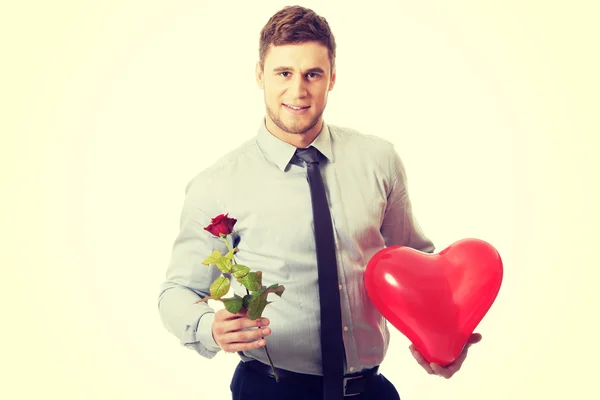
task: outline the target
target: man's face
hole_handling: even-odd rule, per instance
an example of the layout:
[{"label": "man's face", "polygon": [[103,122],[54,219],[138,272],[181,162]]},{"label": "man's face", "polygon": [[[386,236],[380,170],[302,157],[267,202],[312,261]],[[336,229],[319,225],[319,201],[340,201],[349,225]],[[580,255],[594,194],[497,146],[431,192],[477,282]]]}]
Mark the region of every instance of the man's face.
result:
[{"label": "man's face", "polygon": [[302,134],[312,141],[321,128],[322,117],[327,101],[328,92],[333,89],[335,81],[335,72],[330,72],[331,67],[326,46],[315,42],[307,42],[300,44],[277,46],[271,46],[264,60],[264,69],[257,63],[256,75],[259,86],[263,89],[267,113],[267,128],[277,136],[284,138],[290,135]]}]

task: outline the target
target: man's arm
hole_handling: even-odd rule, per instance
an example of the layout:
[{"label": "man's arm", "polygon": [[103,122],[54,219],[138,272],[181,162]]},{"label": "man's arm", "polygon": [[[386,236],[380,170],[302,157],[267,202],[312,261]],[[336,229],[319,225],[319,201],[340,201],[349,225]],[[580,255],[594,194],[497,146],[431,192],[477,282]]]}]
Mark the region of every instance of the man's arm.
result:
[{"label": "man's arm", "polygon": [[413,212],[410,199],[408,195],[406,173],[405,168],[398,154],[392,144],[388,156],[389,165],[390,187],[388,193],[387,204],[381,228],[381,232],[385,240],[385,246],[407,246],[423,252],[433,253],[435,247],[431,240],[427,238],[419,225]]},{"label": "man's arm", "polygon": [[182,345],[193,349],[206,358],[213,358],[220,349],[214,340],[212,334],[212,323],[214,319],[214,310],[205,302],[195,303],[200,299],[210,295],[209,287],[220,275],[220,271],[214,266],[207,266],[201,263],[215,250],[220,250],[224,255],[227,249],[222,239],[214,237],[203,229],[210,223],[215,211],[214,202],[206,188],[211,187],[197,178],[188,185],[180,219],[180,229],[173,245],[170,262],[167,269],[165,281],[161,284],[158,305],[161,320],[166,329],[177,337]]},{"label": "man's arm", "polygon": [[[407,188],[405,168],[393,146],[390,155],[390,168],[391,184],[388,193],[388,201],[381,230],[384,237],[386,246],[403,245],[428,253],[433,253],[435,248],[431,240],[426,237],[417,222],[412,210]],[[416,361],[424,368],[427,373],[441,376],[447,379],[453,376],[461,367],[467,355],[468,348],[473,344],[479,342],[482,336],[477,333],[473,333],[460,355],[450,365],[442,366],[433,363],[429,364],[412,344],[408,347]]]}]

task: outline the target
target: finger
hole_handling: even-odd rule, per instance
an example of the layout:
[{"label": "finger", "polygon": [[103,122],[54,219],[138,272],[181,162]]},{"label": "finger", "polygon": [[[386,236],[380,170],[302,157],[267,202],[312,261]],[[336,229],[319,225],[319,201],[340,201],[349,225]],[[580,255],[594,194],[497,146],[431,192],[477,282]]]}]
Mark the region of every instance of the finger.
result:
[{"label": "finger", "polygon": [[463,349],[457,358],[450,364],[445,367],[453,373],[457,372],[461,367],[467,356],[469,347],[470,347],[470,343],[463,348]]},{"label": "finger", "polygon": [[268,326],[270,322],[267,318],[260,318],[256,320],[252,320],[248,318],[241,318],[234,320],[221,322],[214,324],[214,329],[215,339],[222,343],[233,343],[244,342],[267,336],[271,334],[271,330]]},{"label": "finger", "polygon": [[243,330],[231,332],[221,335],[220,338],[227,343],[240,343],[252,341],[263,338],[263,339],[271,334],[271,328],[256,328],[258,329]]},{"label": "finger", "polygon": [[465,348],[454,361],[447,365],[443,366],[433,363],[430,365],[434,373],[447,379],[454,375],[455,373],[459,371],[463,363],[466,358],[468,350]]},{"label": "finger", "polygon": [[224,321],[218,323],[216,329],[218,334],[222,334],[239,331],[243,329],[247,329],[259,327],[267,327],[270,323],[269,319],[265,318],[259,318],[255,320],[252,320],[248,318],[243,317]]},{"label": "finger", "polygon": [[459,369],[466,358],[468,351],[468,350],[466,347],[459,355],[450,365],[446,366],[446,368],[452,367],[457,369],[455,370],[458,370]]},{"label": "finger", "polygon": [[267,344],[266,343],[265,337],[271,334],[270,328],[266,328],[262,329],[256,329],[233,332],[218,336],[218,340],[221,342],[221,347],[227,351],[242,351],[262,347]]},{"label": "finger", "polygon": [[428,374],[434,374],[434,372],[431,368],[429,364],[422,356],[418,350],[412,345],[410,345],[408,349],[412,352],[411,353],[415,359],[425,370]]},{"label": "finger", "polygon": [[430,363],[430,367],[435,374],[439,376],[446,378],[444,379],[449,379],[453,374],[453,373],[450,367],[447,368],[435,363]]},{"label": "finger", "polygon": [[266,339],[260,339],[249,342],[245,342],[239,343],[240,342],[229,343],[225,343],[219,346],[226,352],[235,353],[235,352],[246,351],[259,348],[266,346]]}]

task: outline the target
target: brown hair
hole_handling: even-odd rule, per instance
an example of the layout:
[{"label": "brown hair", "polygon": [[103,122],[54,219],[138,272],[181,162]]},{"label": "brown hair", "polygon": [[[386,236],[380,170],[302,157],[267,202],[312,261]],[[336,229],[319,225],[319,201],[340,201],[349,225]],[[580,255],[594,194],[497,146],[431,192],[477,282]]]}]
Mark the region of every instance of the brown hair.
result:
[{"label": "brown hair", "polygon": [[336,46],[335,39],[328,23],[325,18],[320,16],[310,9],[299,6],[286,6],[271,17],[261,31],[260,35],[259,58],[260,64],[264,69],[264,59],[271,45],[278,46],[278,45],[297,44],[310,41],[315,41],[320,43],[327,47],[332,71],[335,66]]}]

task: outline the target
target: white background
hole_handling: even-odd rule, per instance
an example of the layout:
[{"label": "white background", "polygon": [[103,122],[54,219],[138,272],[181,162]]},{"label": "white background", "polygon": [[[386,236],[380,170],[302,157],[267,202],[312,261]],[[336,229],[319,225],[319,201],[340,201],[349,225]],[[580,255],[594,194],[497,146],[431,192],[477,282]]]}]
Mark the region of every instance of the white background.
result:
[{"label": "white background", "polygon": [[[126,0],[88,3],[64,0],[56,2],[24,2],[0,6],[2,175],[2,238],[1,265],[3,269],[0,397],[8,399],[227,399],[236,355],[222,353],[210,361],[183,347],[161,325],[157,310],[158,287],[164,276],[177,229],[184,187],[193,175],[254,134],[265,107],[254,77],[259,32],[270,16],[287,3],[280,1],[211,3],[187,0],[164,2]],[[381,371],[398,387],[403,400],[598,398],[594,380],[598,356],[597,265],[593,252],[598,237],[596,137],[598,133],[598,32],[591,2],[501,2],[483,1],[381,2],[307,1],[302,3],[328,18],[338,43],[338,80],[325,115],[328,122],[352,127],[394,141],[407,167],[410,191],[420,223],[440,250],[460,238],[478,236],[498,248],[505,263],[505,279],[497,301],[478,328],[484,340],[472,348],[462,370],[449,380],[427,375],[408,353],[408,340],[393,328],[392,344]]]}]

